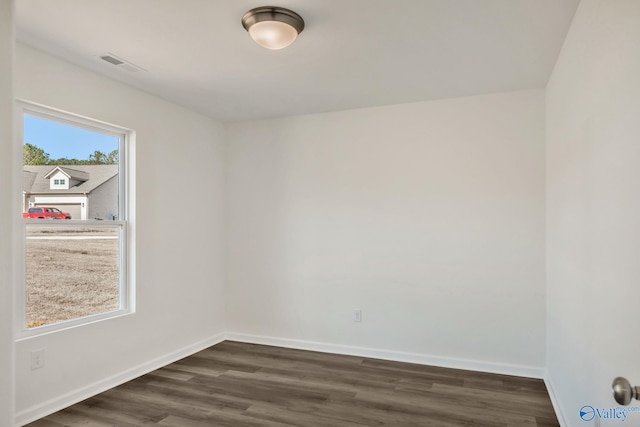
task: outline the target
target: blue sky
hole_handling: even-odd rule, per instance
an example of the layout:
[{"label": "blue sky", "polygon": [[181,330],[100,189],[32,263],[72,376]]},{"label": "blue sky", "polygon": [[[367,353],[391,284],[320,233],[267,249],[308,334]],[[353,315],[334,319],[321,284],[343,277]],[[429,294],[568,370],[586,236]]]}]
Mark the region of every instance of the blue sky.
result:
[{"label": "blue sky", "polygon": [[113,136],[100,133],[32,116],[25,115],[23,126],[23,143],[29,143],[43,149],[52,159],[65,158],[87,159],[95,151],[100,151],[106,154],[118,148],[118,138]]}]

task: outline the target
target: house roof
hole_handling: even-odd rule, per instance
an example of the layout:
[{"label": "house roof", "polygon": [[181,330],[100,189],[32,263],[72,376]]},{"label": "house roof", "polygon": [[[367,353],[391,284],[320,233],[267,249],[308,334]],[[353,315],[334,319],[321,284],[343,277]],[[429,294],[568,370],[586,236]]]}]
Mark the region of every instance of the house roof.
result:
[{"label": "house roof", "polygon": [[[89,173],[75,169],[70,168],[65,166],[56,166],[55,168],[51,169],[51,171],[45,175],[45,179],[49,179],[54,174],[58,171],[60,171],[65,174],[69,178],[75,180],[81,181],[85,181],[89,180]],[[98,166],[97,164],[93,166]]]},{"label": "house roof", "polygon": [[[89,193],[104,183],[118,174],[118,165],[76,165],[68,166],[64,165],[58,166],[47,165],[43,166],[37,166],[25,165],[23,168],[23,191],[32,194],[80,194]],[[50,183],[48,179],[52,171],[59,169],[66,174],[83,182],[69,189],[50,189]]]},{"label": "house roof", "polygon": [[31,189],[32,188],[36,178],[38,174],[29,170],[24,169],[23,172],[23,191],[27,191]]}]

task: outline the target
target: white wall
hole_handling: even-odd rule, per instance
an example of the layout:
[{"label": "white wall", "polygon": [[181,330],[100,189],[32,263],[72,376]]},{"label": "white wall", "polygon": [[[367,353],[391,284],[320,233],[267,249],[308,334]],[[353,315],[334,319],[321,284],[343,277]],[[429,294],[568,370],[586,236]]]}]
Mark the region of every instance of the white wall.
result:
[{"label": "white wall", "polygon": [[[223,128],[219,123],[27,47],[18,44],[16,64],[15,89],[18,97],[136,130],[135,159],[137,219],[135,223],[136,234],[137,310],[135,314],[18,342],[16,350],[17,388],[16,392],[18,417],[22,421],[50,410],[129,377],[195,348],[215,341],[224,330],[222,197],[223,193]],[[45,348],[45,368],[29,371],[30,350]],[[168,182],[163,178],[169,171],[182,178]]]},{"label": "white wall", "polygon": [[13,316],[12,277],[12,217],[17,212],[13,207],[12,164],[13,152],[12,148],[13,134],[13,122],[12,118],[13,102],[12,84],[14,39],[13,34],[13,0],[0,0],[0,237],[0,284],[0,426],[11,426],[13,422],[13,351],[12,320]]},{"label": "white wall", "polygon": [[[229,330],[242,338],[265,342],[264,337],[305,341],[388,350],[391,357],[446,363],[455,358],[454,365],[532,374],[545,363],[544,202],[544,99],[542,90],[510,93],[233,124],[227,125],[227,244],[227,306]],[[363,323],[352,323],[352,309],[362,308]]]},{"label": "white wall", "polygon": [[92,191],[88,203],[89,210],[88,218],[92,219],[95,218],[107,219],[108,220],[118,216],[118,200],[119,182],[117,174],[99,186]]},{"label": "white wall", "polygon": [[[568,425],[590,425],[579,419],[579,410],[584,405],[603,407],[617,406],[611,396],[610,384],[616,375],[626,376],[632,383],[640,384],[640,341],[637,328],[640,306],[640,66],[640,2],[633,0],[582,0],[546,91],[547,140],[548,342],[547,360],[549,376]],[[635,414],[626,425],[639,425],[640,414]],[[619,420],[603,421],[601,425],[621,425]]]}]

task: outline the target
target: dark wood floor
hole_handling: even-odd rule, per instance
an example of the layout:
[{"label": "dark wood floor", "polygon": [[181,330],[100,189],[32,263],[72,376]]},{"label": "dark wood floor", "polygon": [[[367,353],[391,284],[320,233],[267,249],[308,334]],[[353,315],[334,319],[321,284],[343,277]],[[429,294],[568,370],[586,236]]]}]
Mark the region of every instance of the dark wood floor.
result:
[{"label": "dark wood floor", "polygon": [[85,426],[198,426],[338,426],[342,427],[359,426],[558,426],[544,383],[539,380],[345,356],[239,343],[227,341],[217,345],[30,424],[34,427]]}]

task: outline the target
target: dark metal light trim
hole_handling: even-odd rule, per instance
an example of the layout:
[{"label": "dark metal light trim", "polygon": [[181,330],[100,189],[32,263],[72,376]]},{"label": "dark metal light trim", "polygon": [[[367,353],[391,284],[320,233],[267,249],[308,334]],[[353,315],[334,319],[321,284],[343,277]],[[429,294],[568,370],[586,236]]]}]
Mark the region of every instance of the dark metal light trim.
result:
[{"label": "dark metal light trim", "polygon": [[285,23],[293,27],[299,35],[303,31],[305,24],[303,18],[295,12],[285,8],[270,6],[264,6],[252,9],[245,13],[242,19],[242,26],[248,31],[251,26],[257,23],[265,21],[276,21]]}]

